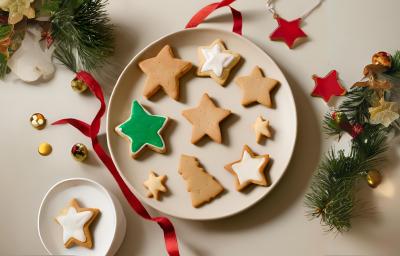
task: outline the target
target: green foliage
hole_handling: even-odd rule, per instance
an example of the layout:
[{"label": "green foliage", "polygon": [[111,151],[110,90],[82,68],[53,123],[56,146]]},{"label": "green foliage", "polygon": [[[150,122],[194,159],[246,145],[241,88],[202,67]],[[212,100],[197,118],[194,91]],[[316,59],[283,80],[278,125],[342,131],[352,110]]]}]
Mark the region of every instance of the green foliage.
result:
[{"label": "green foliage", "polygon": [[343,112],[351,123],[356,123],[363,124],[369,121],[369,113],[368,108],[372,106],[372,102],[377,99],[373,99],[376,95],[374,90],[371,90],[365,87],[353,87],[347,94],[345,99],[337,110]]},{"label": "green foliage", "polygon": [[354,217],[354,209],[359,202],[356,199],[356,185],[360,180],[364,179],[367,172],[376,167],[384,161],[383,153],[386,151],[385,137],[387,132],[378,126],[366,125],[365,130],[360,136],[353,140],[350,153],[347,156],[342,149],[336,153],[332,148],[321,162],[312,180],[310,191],[306,194],[305,201],[305,205],[309,208],[308,215],[312,218],[321,218],[322,225],[325,226],[327,231],[345,232],[351,228],[351,218]]},{"label": "green foliage", "polygon": [[0,54],[0,78],[2,78],[6,75],[8,68],[7,63],[8,59],[7,56],[1,53]]},{"label": "green foliage", "polygon": [[10,37],[11,34],[13,30],[13,25],[4,24],[0,24],[0,40],[6,39],[6,38]]},{"label": "green foliage", "polygon": [[69,1],[63,0],[60,5],[59,10],[55,12],[50,19],[51,25],[51,36],[53,37],[55,47],[54,56],[76,73],[81,69],[89,71],[93,71],[98,68],[107,63],[107,58],[114,53],[114,44],[113,27],[110,22],[105,9],[106,2],[99,0],[81,0]]},{"label": "green foliage", "polygon": [[392,60],[392,65],[390,70],[386,72],[389,75],[400,78],[400,51],[396,51],[396,52],[392,57],[391,62]]},{"label": "green foliage", "polygon": [[327,231],[345,232],[351,228],[351,220],[355,215],[355,209],[360,206],[359,202],[356,197],[357,185],[359,182],[364,180],[369,170],[376,169],[385,161],[384,154],[387,150],[386,139],[388,132],[394,128],[400,130],[400,120],[393,122],[391,126],[386,128],[382,125],[373,125],[369,123],[370,114],[369,108],[376,105],[382,95],[393,101],[398,101],[399,97],[400,83],[400,52],[396,52],[392,58],[392,65],[391,69],[383,73],[376,75],[375,79],[385,79],[391,83],[392,88],[385,90],[377,90],[366,87],[355,87],[350,90],[336,111],[342,115],[340,125],[333,119],[330,113],[325,114],[323,124],[325,133],[331,136],[340,136],[345,132],[349,132],[348,128],[354,125],[362,125],[363,129],[361,133],[351,140],[350,154],[346,155],[343,150],[337,152],[332,148],[322,160],[317,169],[312,179],[310,190],[305,197],[305,204],[308,209],[307,212],[311,218],[320,218],[322,226],[325,226]]},{"label": "green foliage", "polygon": [[42,5],[40,11],[41,14],[49,14],[51,15],[59,10],[60,6],[62,2],[62,0],[43,0]]}]

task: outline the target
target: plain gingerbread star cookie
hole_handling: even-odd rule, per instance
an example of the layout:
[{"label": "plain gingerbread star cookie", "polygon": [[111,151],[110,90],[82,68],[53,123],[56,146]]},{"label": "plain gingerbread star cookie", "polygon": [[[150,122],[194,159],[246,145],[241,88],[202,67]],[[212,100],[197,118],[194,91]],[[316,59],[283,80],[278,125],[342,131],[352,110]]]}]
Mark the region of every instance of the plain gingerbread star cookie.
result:
[{"label": "plain gingerbread star cookie", "polygon": [[144,60],[139,63],[139,66],[143,72],[147,75],[147,79],[144,86],[143,95],[147,98],[151,98],[155,94],[162,88],[167,95],[177,101],[179,97],[179,79],[189,71],[192,67],[191,63],[174,57],[172,49],[168,44],[162,48],[158,55],[152,58]]},{"label": "plain gingerbread star cookie", "polygon": [[62,226],[63,230],[63,242],[65,247],[68,248],[72,247],[73,245],[77,245],[85,247],[89,249],[93,247],[93,242],[89,227],[90,225],[95,219],[100,212],[98,209],[92,208],[81,208],[78,203],[76,199],[72,199],[68,207],[64,209],[60,215],[56,217],[56,221]]},{"label": "plain gingerbread star cookie", "polygon": [[193,126],[192,131],[192,135],[191,142],[194,144],[198,142],[203,136],[207,135],[213,140],[218,143],[222,143],[222,138],[219,123],[231,114],[231,111],[226,109],[218,108],[206,92],[202,97],[199,105],[195,108],[184,110],[182,114]]},{"label": "plain gingerbread star cookie", "polygon": [[263,76],[261,69],[257,65],[252,71],[250,75],[238,77],[235,79],[235,83],[241,88],[243,95],[241,103],[244,106],[257,102],[266,106],[270,108],[272,107],[272,103],[270,94],[273,89],[279,84],[279,81]]},{"label": "plain gingerbread star cookie", "polygon": [[242,153],[241,159],[233,162],[225,166],[225,169],[235,176],[235,185],[237,190],[240,191],[246,187],[251,184],[255,184],[267,187],[268,183],[265,176],[264,170],[267,165],[269,161],[269,155],[257,155],[246,145],[244,145]]},{"label": "plain gingerbread star cookie", "polygon": [[162,192],[167,192],[167,189],[164,184],[167,178],[167,176],[163,175],[159,176],[153,172],[150,172],[147,180],[143,183],[148,192],[147,196],[149,197],[153,197],[157,200],[159,200],[159,193]]},{"label": "plain gingerbread star cookie", "polygon": [[198,55],[200,60],[200,64],[197,73],[198,76],[208,76],[212,78],[221,85],[224,85],[228,78],[232,69],[239,63],[240,58],[241,58],[239,54],[225,48],[223,41],[217,38],[210,46],[203,46],[198,48]]},{"label": "plain gingerbread star cookie", "polygon": [[254,124],[253,125],[253,129],[255,133],[256,137],[256,142],[259,143],[260,143],[261,138],[264,136],[268,138],[272,137],[271,136],[271,133],[269,129],[269,121],[264,119],[262,116],[258,116]]}]

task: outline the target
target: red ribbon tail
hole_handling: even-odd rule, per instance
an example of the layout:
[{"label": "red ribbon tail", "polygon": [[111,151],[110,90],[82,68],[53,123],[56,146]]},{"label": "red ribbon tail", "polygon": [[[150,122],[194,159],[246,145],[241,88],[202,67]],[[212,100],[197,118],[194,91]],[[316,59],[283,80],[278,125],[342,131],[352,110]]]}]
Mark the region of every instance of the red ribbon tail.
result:
[{"label": "red ribbon tail", "polygon": [[237,10],[231,7],[230,4],[234,2],[236,0],[222,0],[221,2],[213,3],[206,6],[199,10],[190,20],[185,27],[186,28],[191,28],[196,27],[201,23],[214,11],[222,7],[229,7],[232,13],[233,21],[233,27],[232,31],[240,35],[242,35],[242,17],[241,13]]},{"label": "red ribbon tail", "polygon": [[79,120],[71,118],[63,119],[54,122],[53,125],[65,124],[69,124],[75,127],[85,135],[91,138],[93,148],[97,155],[109,171],[117,183],[123,194],[134,211],[143,218],[157,223],[163,229],[166,249],[170,256],[179,256],[179,250],[177,236],[173,225],[167,217],[151,217],[143,205],[132,192],[118,171],[111,158],[105,151],[99,143],[97,137],[100,129],[101,119],[105,112],[106,106],[103,93],[101,88],[97,81],[87,72],[82,71],[76,74],[76,78],[84,81],[88,86],[90,90],[97,98],[100,102],[100,108],[92,122],[91,125]]}]

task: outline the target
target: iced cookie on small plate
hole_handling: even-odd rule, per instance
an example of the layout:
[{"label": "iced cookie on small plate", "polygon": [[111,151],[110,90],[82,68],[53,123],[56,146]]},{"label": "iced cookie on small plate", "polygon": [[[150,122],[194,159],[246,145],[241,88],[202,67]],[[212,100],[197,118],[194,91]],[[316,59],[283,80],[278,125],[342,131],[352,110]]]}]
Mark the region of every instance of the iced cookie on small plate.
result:
[{"label": "iced cookie on small plate", "polygon": [[174,99],[174,100],[178,100],[179,96],[179,82],[180,78],[186,74],[192,67],[192,63],[174,57],[171,46],[166,45],[160,51],[157,56],[139,62],[139,67],[147,76],[144,89],[143,94],[146,98],[151,98],[155,94],[161,89],[170,97]]},{"label": "iced cookie on small plate", "polygon": [[198,48],[198,55],[200,63],[197,73],[198,76],[208,76],[214,79],[218,84],[223,85],[225,84],[229,76],[232,69],[239,63],[241,56],[237,53],[230,50],[227,50],[222,40],[218,39],[208,46],[202,46]]},{"label": "iced cookie on small plate", "polygon": [[153,115],[146,110],[137,100],[134,100],[132,104],[131,114],[128,120],[121,124],[116,127],[115,130],[119,135],[129,140],[131,144],[130,151],[133,158],[136,158],[143,149],[147,147],[159,153],[164,153],[166,150],[166,146],[164,141],[161,135],[161,132],[164,128],[168,121],[168,117],[163,116],[159,115]]},{"label": "iced cookie on small plate", "polygon": [[251,184],[256,184],[262,186],[267,186],[268,184],[264,171],[270,159],[268,154],[262,155],[257,155],[251,150],[249,146],[244,145],[242,153],[241,159],[233,162],[225,166],[225,169],[231,173],[235,178],[235,185],[237,190],[240,191],[242,190]]},{"label": "iced cookie on small plate", "polygon": [[55,218],[56,222],[62,226],[63,230],[63,242],[65,247],[68,248],[72,247],[74,245],[82,246],[90,249],[93,247],[93,243],[92,236],[90,230],[90,225],[96,218],[100,212],[99,209],[93,208],[84,208],[80,207],[76,199],[72,199],[70,202],[68,207],[62,210],[60,214]]}]

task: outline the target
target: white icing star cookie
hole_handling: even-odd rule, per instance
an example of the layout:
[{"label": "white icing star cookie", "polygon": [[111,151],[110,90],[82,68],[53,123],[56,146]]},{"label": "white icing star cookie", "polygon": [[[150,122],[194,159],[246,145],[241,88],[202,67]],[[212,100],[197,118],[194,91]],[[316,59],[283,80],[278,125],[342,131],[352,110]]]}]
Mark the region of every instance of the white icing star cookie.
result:
[{"label": "white icing star cookie", "polygon": [[149,197],[153,197],[157,200],[159,200],[159,192],[167,192],[167,188],[164,186],[164,182],[165,182],[167,178],[165,175],[159,176],[153,172],[150,172],[148,178],[144,183],[145,188],[149,191],[148,192],[147,196]]},{"label": "white icing star cookie", "polygon": [[244,145],[241,159],[231,163],[225,166],[225,169],[235,176],[235,180],[236,190],[240,191],[252,183],[263,186],[267,186],[268,184],[265,175],[264,170],[269,161],[269,155],[257,155],[246,145]]},{"label": "white icing star cookie", "polygon": [[198,76],[209,76],[215,80],[218,84],[224,85],[233,67],[237,65],[240,59],[240,55],[239,54],[225,48],[224,43],[220,39],[216,39],[210,46],[203,46],[198,48],[198,55],[200,60],[200,64],[197,73]]},{"label": "white icing star cookie", "polygon": [[56,217],[56,221],[62,226],[63,230],[63,242],[65,247],[68,248],[72,247],[74,244],[88,248],[92,248],[93,244],[92,237],[89,228],[90,225],[98,215],[100,211],[94,208],[81,208],[78,203],[76,199],[72,199],[69,206],[63,210],[61,214]]},{"label": "white icing star cookie", "polygon": [[253,129],[255,133],[256,137],[256,142],[259,143],[263,135],[264,136],[268,138],[270,138],[271,137],[271,133],[269,129],[269,121],[265,119],[261,116],[259,116],[253,125]]}]

